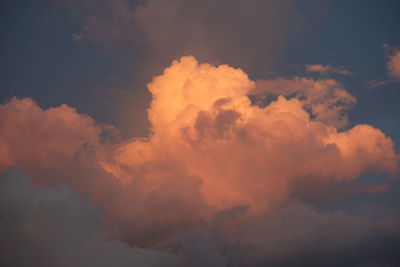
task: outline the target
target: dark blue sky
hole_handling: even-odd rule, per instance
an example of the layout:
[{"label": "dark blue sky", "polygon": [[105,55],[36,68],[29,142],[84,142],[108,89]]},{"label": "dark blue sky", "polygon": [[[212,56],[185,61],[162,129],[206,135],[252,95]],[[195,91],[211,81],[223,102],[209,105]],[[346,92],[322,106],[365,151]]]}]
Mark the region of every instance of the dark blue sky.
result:
[{"label": "dark blue sky", "polygon": [[395,140],[398,146],[400,142],[400,106],[398,102],[400,98],[400,85],[392,81],[385,86],[372,90],[368,90],[368,82],[375,80],[381,80],[388,79],[385,52],[383,48],[383,43],[395,47],[400,46],[400,21],[399,17],[400,5],[399,1],[361,1],[345,1],[341,4],[337,4],[327,15],[323,23],[314,25],[295,36],[285,54],[285,62],[299,65],[310,64],[329,64],[344,66],[354,74],[350,76],[341,78],[348,90],[357,97],[358,103],[350,114],[350,124],[368,123],[381,129]]}]

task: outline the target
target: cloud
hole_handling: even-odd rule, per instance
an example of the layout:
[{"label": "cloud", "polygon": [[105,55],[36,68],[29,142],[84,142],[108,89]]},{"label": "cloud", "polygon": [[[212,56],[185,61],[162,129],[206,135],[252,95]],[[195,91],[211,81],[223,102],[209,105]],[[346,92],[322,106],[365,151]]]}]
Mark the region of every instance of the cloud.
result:
[{"label": "cloud", "polygon": [[252,216],[246,216],[247,208],[241,205],[218,213],[213,217],[209,227],[200,227],[177,236],[175,240],[165,244],[157,249],[143,249],[128,246],[121,242],[108,239],[106,233],[100,231],[101,218],[99,210],[93,207],[87,199],[79,195],[66,186],[58,186],[50,188],[41,188],[31,182],[29,178],[13,166],[0,177],[0,233],[2,237],[0,244],[0,264],[10,266],[172,266],[256,266],[268,264],[282,266],[296,266],[300,264],[311,266],[368,266],[372,264],[379,266],[395,266],[399,260],[397,249],[400,242],[400,230],[395,221],[386,218],[372,220],[351,216],[342,212],[320,213],[309,207],[298,202],[292,202],[273,212]]},{"label": "cloud", "polygon": [[344,89],[342,84],[333,79],[324,79],[316,80],[308,78],[296,77],[292,79],[279,78],[270,80],[257,80],[256,87],[249,93],[254,95],[269,96],[275,96],[282,95],[288,97],[294,96],[301,101],[304,108],[310,110],[312,115],[318,120],[330,125],[340,128],[344,127],[348,122],[346,113],[356,104],[356,98]]},{"label": "cloud", "polygon": [[324,66],[325,65],[320,65],[316,64],[318,65],[306,65],[305,67],[307,72],[315,72],[321,75],[328,76],[334,74],[346,75],[350,75],[351,73],[343,67],[336,67],[328,65]]},{"label": "cloud", "polygon": [[[129,187],[118,183],[135,183],[142,193],[163,192],[175,183],[182,183],[198,194],[211,206],[226,207],[247,203],[266,204],[286,198],[289,184],[300,177],[318,176],[322,179],[351,180],[366,171],[388,172],[395,173],[398,160],[392,141],[372,126],[360,125],[341,133],[335,129],[336,120],[325,122],[324,118],[335,118],[338,114],[356,100],[333,80],[316,81],[298,78],[293,81],[279,80],[281,85],[274,94],[279,95],[281,88],[286,88],[284,95],[292,94],[297,83],[305,88],[291,99],[281,96],[265,107],[252,106],[246,95],[261,86],[264,93],[269,87],[269,81],[253,83],[243,71],[224,65],[217,67],[207,64],[199,64],[192,56],[176,61],[148,86],[154,98],[148,113],[152,128],[151,137],[147,140],[136,140],[109,146],[100,142],[101,128],[85,115],[77,114],[73,109],[63,106],[43,111],[30,100],[14,100],[2,106],[2,132],[3,162],[20,166],[34,176],[39,173],[42,180],[50,170],[66,170],[67,176],[72,176],[69,164],[85,165],[95,169],[98,177],[106,177],[101,184],[125,188]],[[85,184],[77,180],[69,181],[92,191],[90,183]],[[316,115],[314,120],[303,107],[305,103]],[[232,167],[218,166],[219,162],[231,163]],[[223,197],[219,193],[222,188],[227,192]],[[21,149],[30,145],[32,152]],[[266,184],[254,186],[256,180]],[[39,151],[40,155],[33,157],[34,151]],[[53,177],[64,178],[54,172]],[[49,177],[45,182],[55,182]],[[197,203],[196,198],[187,203]],[[244,183],[242,177],[248,177]]]},{"label": "cloud", "polygon": [[136,248],[131,248],[122,242],[107,240],[106,234],[98,231],[101,220],[99,211],[92,206],[87,199],[79,195],[66,186],[58,186],[51,188],[41,188],[33,184],[28,177],[15,168],[10,168],[0,178],[0,233],[1,237],[0,246],[0,265],[5,266],[93,266],[177,266],[178,261],[169,255],[150,250],[143,250]]},{"label": "cloud", "polygon": [[[238,0],[206,0],[201,2],[194,0],[147,0],[143,1],[127,0],[103,0],[99,1],[55,0],[56,6],[64,8],[70,12],[73,18],[81,24],[81,31],[75,34],[77,40],[82,41],[86,40],[107,47],[115,48],[127,43],[141,52],[136,56],[141,59],[141,68],[143,72],[143,62],[148,65],[149,71],[154,70],[160,71],[172,60],[187,54],[195,55],[200,61],[215,62],[223,62],[235,66],[239,65],[249,70],[257,70],[273,66],[284,46],[284,42],[291,34],[311,21],[321,20],[331,1],[325,1],[322,5],[320,1],[308,0],[307,4],[314,7],[307,10],[292,0],[276,1],[264,1],[246,2]],[[258,30],[261,24],[263,31]]]},{"label": "cloud", "polygon": [[34,101],[27,99],[19,100],[15,98],[0,107],[0,122],[1,172],[11,165],[17,165],[30,175],[35,182],[43,186],[53,186],[59,184],[67,184],[79,193],[89,196],[93,204],[102,205],[102,210],[106,217],[105,221],[113,235],[137,245],[144,246],[169,238],[175,233],[197,225],[204,214],[206,209],[198,189],[201,183],[200,179],[189,173],[181,163],[168,160],[163,160],[142,164],[139,168],[130,170],[130,177],[138,176],[137,182],[131,181],[128,185],[122,182],[123,176],[113,175],[103,166],[114,164],[113,154],[116,144],[110,143],[114,136],[118,134],[112,127],[96,124],[86,115],[78,114],[75,110],[64,105],[46,110],[40,109]]},{"label": "cloud", "polygon": [[131,41],[135,39],[137,32],[133,24],[134,18],[134,9],[135,1],[125,0],[105,0],[97,1],[53,0],[53,4],[55,8],[64,8],[73,11],[73,18],[79,21],[82,25],[81,31],[74,34],[73,37],[75,41],[80,42],[85,40],[85,39],[107,47],[114,47],[127,40]]},{"label": "cloud", "polygon": [[[329,0],[323,1],[307,0],[300,6],[296,0],[266,1],[216,0],[114,0],[52,0],[60,13],[68,16],[77,27],[71,37],[81,46],[104,50],[121,67],[122,77],[121,81],[112,80],[112,91],[126,90],[125,96],[108,93],[104,100],[93,108],[100,115],[118,126],[124,137],[134,135],[147,136],[148,130],[145,111],[151,99],[145,88],[148,81],[163,70],[172,60],[185,55],[193,55],[201,62],[210,62],[214,64],[226,63],[230,65],[243,67],[252,75],[259,77],[264,75],[266,71],[276,71],[287,40],[310,24],[325,20],[330,6],[336,2]],[[126,119],[125,112],[135,114]],[[94,105],[92,101],[86,105]]]},{"label": "cloud", "polygon": [[383,87],[389,84],[390,82],[390,80],[373,80],[369,82],[368,82],[367,86],[368,90],[373,91]]},{"label": "cloud", "polygon": [[[275,233],[274,227],[267,228],[276,219],[281,226],[280,212],[296,198],[302,199],[304,192],[300,186],[306,184],[322,193],[332,191],[335,187],[319,187],[319,183],[334,184],[342,183],[357,195],[375,195],[390,190],[379,182],[355,188],[350,185],[365,173],[397,175],[399,161],[392,140],[371,125],[358,125],[343,131],[337,128],[347,119],[343,113],[355,104],[355,98],[333,79],[314,80],[303,78],[295,78],[291,80],[251,81],[244,71],[225,65],[200,64],[193,56],[177,59],[147,86],[153,98],[148,113],[152,133],[146,138],[119,141],[117,130],[110,126],[96,124],[91,118],[65,105],[43,110],[32,100],[15,98],[0,106],[0,165],[2,171],[11,165],[16,165],[30,176],[35,184],[48,187],[66,184],[81,195],[87,196],[92,204],[99,207],[103,218],[101,228],[112,239],[116,239],[135,247],[171,253],[189,265],[203,257],[217,265],[256,266],[266,262],[283,262],[303,254],[306,258],[321,240],[314,239],[309,245],[305,239],[307,249],[298,251],[295,245],[300,241],[301,232],[308,231],[306,222],[293,236],[293,250],[281,250],[280,236],[285,236],[284,227],[268,247],[269,234],[258,236],[255,229],[260,229],[260,233]],[[364,231],[340,242],[329,239],[335,234],[314,232],[310,236],[327,236],[327,251],[333,245],[333,256],[342,253],[341,247],[351,248],[354,243],[369,237],[369,230],[379,226],[396,235],[398,228],[389,223],[354,222],[346,217],[343,222],[351,229],[361,226]],[[325,225],[335,233],[342,231],[336,215],[323,216],[306,210],[301,217],[317,217],[319,230]],[[264,105],[253,105],[247,95],[252,94],[272,94],[277,98]],[[283,257],[273,258],[273,251],[282,251]],[[294,216],[294,223],[303,219]],[[387,245],[383,240],[380,246]]]},{"label": "cloud", "polygon": [[[304,17],[293,1],[261,1],[257,2],[229,1],[204,1],[200,2],[192,0],[187,1],[177,0],[167,2],[158,0],[148,0],[136,10],[135,22],[141,30],[145,38],[156,54],[168,61],[186,54],[192,54],[202,61],[225,62],[234,65],[239,65],[248,69],[268,64],[274,61],[281,50],[282,44],[289,34],[304,23]],[[263,31],[256,30],[259,25],[263,25]]]},{"label": "cloud", "polygon": [[391,77],[398,81],[400,81],[400,49],[396,48],[392,48],[388,46],[384,46],[385,48],[388,52],[388,59],[387,66],[389,74]]},{"label": "cloud", "polygon": [[64,105],[46,110],[42,110],[34,101],[28,98],[20,99],[13,98],[8,102],[0,107],[0,126],[2,133],[0,139],[1,146],[0,157],[1,158],[0,167],[3,170],[17,162],[22,166],[24,166],[24,170],[35,176],[45,178],[44,184],[48,183],[53,184],[63,180],[63,177],[59,177],[59,180],[52,181],[51,179],[57,179],[56,176],[46,179],[46,170],[42,173],[38,170],[46,169],[67,169],[69,161],[75,158],[79,157],[80,151],[86,151],[93,150],[93,153],[99,153],[101,127],[96,125],[90,117],[82,114],[77,114],[76,110],[66,105]]},{"label": "cloud", "polygon": [[[148,141],[135,141],[120,147],[117,159],[126,168],[136,166],[142,162],[152,161],[156,158],[174,158],[185,165],[187,169],[202,181],[202,193],[209,205],[221,208],[243,204],[250,204],[264,206],[273,206],[286,198],[291,183],[300,177],[318,176],[320,179],[353,180],[366,170],[396,172],[399,157],[394,153],[393,143],[378,130],[368,125],[360,125],[344,132],[339,132],[331,125],[310,118],[309,113],[304,110],[301,101],[295,98],[289,100],[282,96],[264,108],[251,105],[247,95],[256,85],[240,70],[223,65],[216,67],[206,64],[199,65],[193,57],[186,57],[174,62],[161,76],[155,78],[148,88],[154,97],[149,112],[149,117],[152,127],[152,135]],[[315,87],[315,91],[307,92],[307,97],[314,101],[328,112],[337,108],[330,103],[355,101],[353,97],[330,79],[321,83],[330,87]],[[118,168],[115,173],[124,173],[123,168]],[[125,172],[125,176],[129,179],[129,172]]]},{"label": "cloud", "polygon": [[351,216],[343,212],[319,213],[311,208],[300,203],[292,203],[275,212],[252,219],[248,226],[241,235],[240,249],[235,250],[238,254],[235,266],[320,266],[395,266],[400,260],[395,248],[400,244],[400,231],[395,221],[387,220],[372,220]]}]

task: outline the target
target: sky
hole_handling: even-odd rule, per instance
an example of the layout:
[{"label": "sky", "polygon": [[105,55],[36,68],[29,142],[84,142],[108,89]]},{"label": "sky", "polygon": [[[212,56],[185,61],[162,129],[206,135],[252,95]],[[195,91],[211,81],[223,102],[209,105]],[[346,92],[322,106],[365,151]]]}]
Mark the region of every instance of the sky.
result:
[{"label": "sky", "polygon": [[0,79],[0,265],[11,266],[337,266],[398,266],[400,262],[397,249],[400,245],[399,174],[400,118],[400,25],[398,1],[268,0],[241,1],[237,0],[59,0],[21,1],[3,0],[0,5],[1,48]]}]

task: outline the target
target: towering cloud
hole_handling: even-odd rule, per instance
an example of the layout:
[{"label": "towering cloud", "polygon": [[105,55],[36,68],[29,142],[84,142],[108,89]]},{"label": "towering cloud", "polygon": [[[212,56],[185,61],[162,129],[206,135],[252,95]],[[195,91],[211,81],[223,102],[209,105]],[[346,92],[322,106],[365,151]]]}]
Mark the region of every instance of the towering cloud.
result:
[{"label": "towering cloud", "polygon": [[[193,55],[201,62],[209,62],[215,64],[225,63],[232,66],[245,68],[252,77],[264,77],[265,73],[277,71],[281,65],[281,59],[287,45],[287,41],[310,25],[325,20],[330,6],[337,3],[331,0],[320,1],[314,0],[306,0],[300,4],[294,0],[242,1],[238,0],[94,0],[50,0],[63,12],[68,11],[77,31],[72,34],[78,47],[98,49],[112,55],[113,62],[117,62],[118,70],[110,74],[113,78],[106,81],[111,85],[101,99],[108,99],[102,102],[95,101],[101,97],[101,93],[96,95],[93,100],[83,103],[96,112],[90,113],[100,121],[105,119],[117,125],[124,137],[134,135],[146,136],[148,127],[144,110],[151,100],[146,90],[146,85],[151,78],[159,73],[173,60],[185,55]],[[105,82],[94,86],[100,93]],[[128,120],[125,115],[128,112],[132,113]],[[137,107],[133,112],[132,107]]]},{"label": "towering cloud", "polygon": [[[90,118],[65,105],[44,111],[29,99],[13,99],[0,107],[0,164],[2,171],[11,165],[16,165],[28,174],[40,186],[50,187],[65,183],[100,207],[104,219],[102,228],[110,238],[120,240],[136,247],[151,248],[178,255],[180,261],[188,265],[202,255],[219,266],[227,264],[246,266],[281,261],[284,257],[273,257],[275,248],[283,254],[301,253],[296,248],[287,251],[280,248],[280,236],[259,236],[256,229],[269,233],[278,226],[281,237],[287,230],[279,228],[287,206],[293,205],[293,198],[302,197],[304,185],[321,190],[320,184],[346,184],[356,195],[377,194],[387,191],[389,186],[373,183],[356,188],[349,185],[364,173],[386,173],[396,177],[399,161],[392,141],[379,130],[369,125],[359,125],[344,131],[337,130],[347,121],[344,112],[357,102],[339,83],[331,79],[315,80],[300,78],[252,82],[242,70],[223,65],[199,64],[195,58],[188,56],[175,61],[150,83],[148,87],[153,99],[148,110],[151,132],[148,138],[120,142],[113,138],[119,134],[112,126],[98,125]],[[343,214],[345,224],[351,229],[362,227],[358,233],[343,242],[344,247],[369,237],[370,229],[380,227],[391,233],[398,233],[395,224],[383,220],[376,223],[356,220]],[[315,218],[318,228],[328,224],[335,232],[342,215],[318,215],[296,204],[292,216]],[[276,99],[263,105],[253,105],[248,94],[272,94]],[[273,239],[274,248],[265,247],[263,243]],[[298,232],[294,229],[295,236],[309,226],[305,223]],[[331,233],[317,233],[311,235],[331,237]],[[306,253],[316,245],[311,241]]]}]

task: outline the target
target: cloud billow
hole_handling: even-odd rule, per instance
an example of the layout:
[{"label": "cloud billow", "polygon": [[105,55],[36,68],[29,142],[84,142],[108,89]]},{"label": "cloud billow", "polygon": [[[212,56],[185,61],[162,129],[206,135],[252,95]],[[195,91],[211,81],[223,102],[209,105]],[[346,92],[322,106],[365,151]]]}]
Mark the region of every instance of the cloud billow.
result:
[{"label": "cloud billow", "polygon": [[[118,136],[117,130],[109,126],[97,124],[93,119],[65,105],[43,110],[31,99],[13,99],[0,106],[0,167],[3,172],[11,165],[17,166],[32,177],[33,185],[20,173],[6,172],[1,189],[11,193],[1,199],[12,206],[27,202],[31,194],[33,199],[44,197],[43,203],[55,203],[55,209],[41,208],[34,205],[16,210],[15,220],[24,224],[26,214],[32,214],[32,222],[55,223],[48,230],[59,227],[67,231],[80,231],[82,225],[84,234],[77,234],[77,240],[67,241],[75,235],[60,233],[60,247],[64,244],[85,243],[89,248],[88,255],[72,254],[70,260],[83,261],[93,253],[100,253],[111,265],[117,254],[129,264],[138,261],[137,265],[150,266],[171,262],[172,266],[193,266],[196,262],[203,266],[258,266],[267,264],[291,266],[298,262],[310,265],[324,265],[332,259],[344,266],[375,264],[395,264],[398,260],[392,250],[399,242],[398,220],[388,214],[372,220],[342,211],[319,213],[312,205],[301,202],[304,186],[331,193],[336,187],[317,187],[321,184],[333,185],[342,183],[359,195],[381,195],[391,190],[389,185],[377,183],[367,184],[355,189],[350,184],[366,173],[397,175],[399,161],[392,140],[379,130],[369,125],[358,125],[346,130],[338,130],[347,121],[344,112],[357,102],[339,83],[332,79],[314,80],[303,78],[254,83],[242,70],[223,65],[199,64],[193,56],[176,60],[148,85],[152,100],[148,113],[152,131],[147,138],[118,141],[107,136]],[[45,226],[36,238],[45,247],[30,252],[46,261],[53,260],[64,263],[64,252],[44,254],[53,241]],[[277,99],[264,106],[253,105],[247,95],[255,92],[274,94]],[[82,221],[50,221],[55,210],[62,216],[69,216],[70,212],[77,212],[86,206]],[[12,231],[13,224],[8,224],[10,239],[29,239],[28,233]],[[93,227],[96,213],[90,204],[100,208],[101,228]],[[23,265],[12,253],[7,256],[8,262]],[[12,182],[24,184],[28,191],[18,193],[25,187],[17,185],[10,189]],[[67,189],[59,189],[59,184],[66,184],[79,194]],[[11,212],[4,203],[1,211],[3,215]],[[90,205],[78,195],[89,197]],[[314,257],[315,251],[327,258]],[[100,229],[107,237],[95,234]],[[61,193],[67,199],[58,200]],[[342,238],[337,238],[341,233],[348,233]],[[377,245],[368,245],[372,239]],[[69,210],[67,205],[77,205]]]}]

